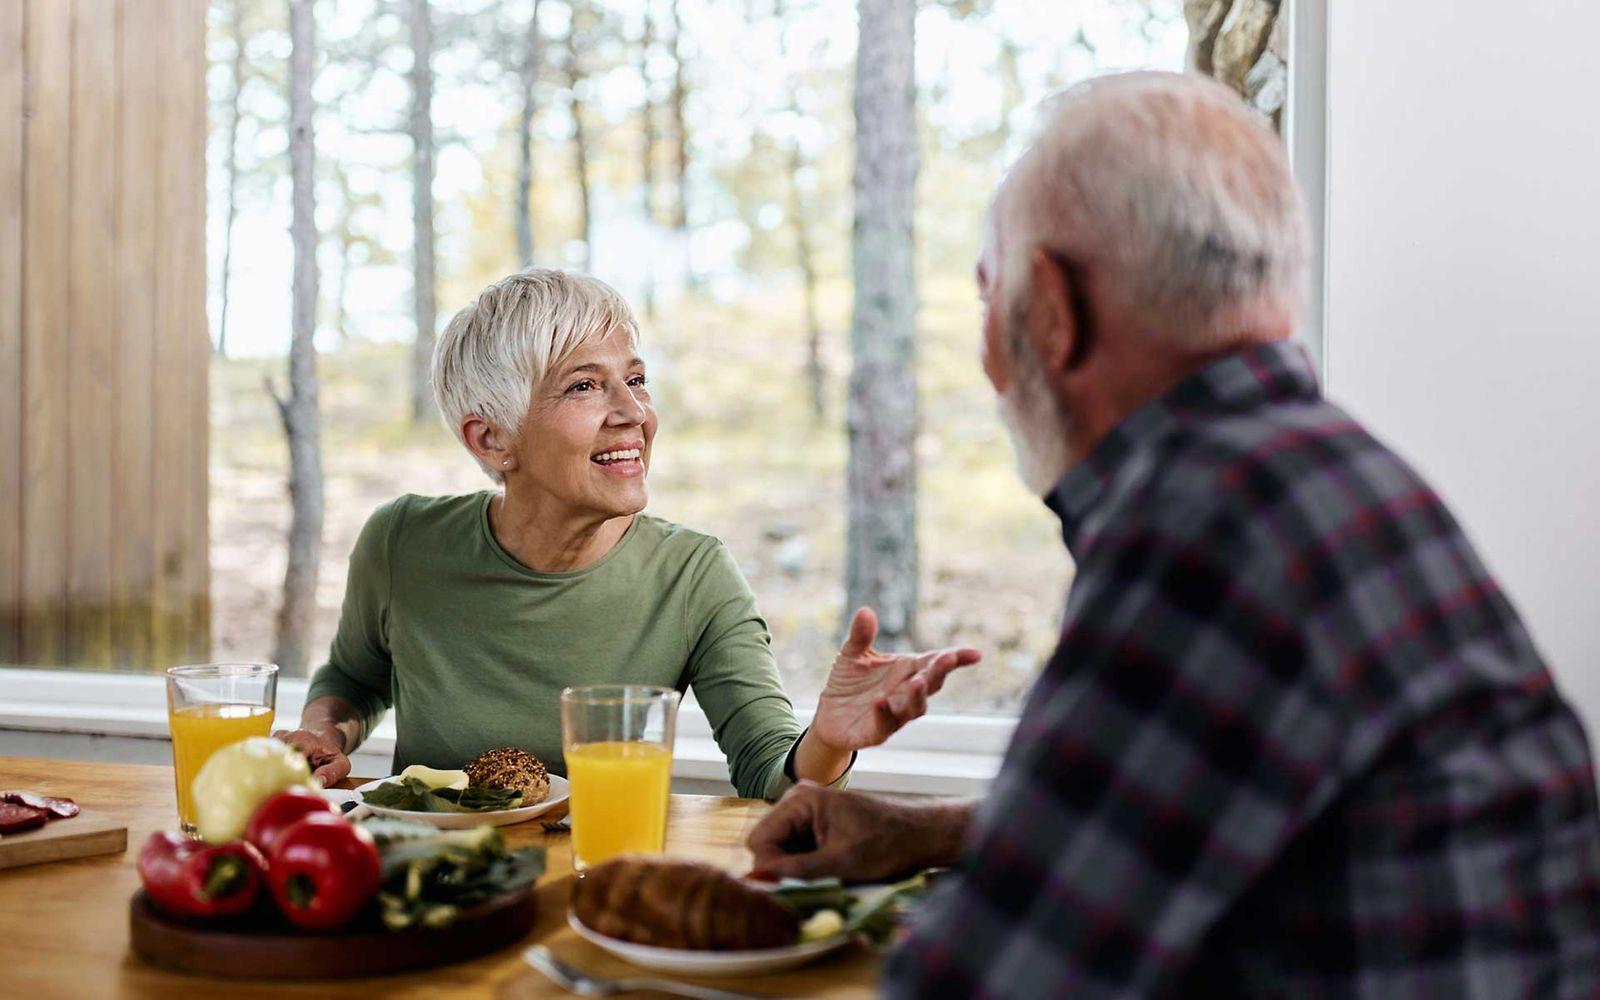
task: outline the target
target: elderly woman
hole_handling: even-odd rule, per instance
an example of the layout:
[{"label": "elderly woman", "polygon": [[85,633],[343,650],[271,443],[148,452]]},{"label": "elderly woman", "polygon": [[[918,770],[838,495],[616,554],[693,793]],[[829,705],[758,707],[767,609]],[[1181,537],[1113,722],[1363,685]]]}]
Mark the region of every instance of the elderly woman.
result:
[{"label": "elderly woman", "polygon": [[452,497],[401,496],[371,515],[351,556],[345,601],[328,662],[315,673],[298,731],[281,734],[306,751],[324,784],[344,778],[352,753],[390,705],[397,709],[396,771],[410,762],[455,769],[487,748],[521,746],[561,773],[560,691],[571,684],[628,683],[692,689],[727,760],[732,783],[743,796],[775,798],[794,782],[843,783],[856,749],[877,744],[922,712],[951,670],[979,660],[973,649],[890,656],[872,649],[877,620],[861,608],[833,666],[810,727],[803,731],[781,686],[765,623],[733,558],[719,540],[642,512],[657,422],[631,311],[615,290],[591,277],[535,268],[492,284],[454,318],[435,349],[432,383],[443,418],[500,489]]}]

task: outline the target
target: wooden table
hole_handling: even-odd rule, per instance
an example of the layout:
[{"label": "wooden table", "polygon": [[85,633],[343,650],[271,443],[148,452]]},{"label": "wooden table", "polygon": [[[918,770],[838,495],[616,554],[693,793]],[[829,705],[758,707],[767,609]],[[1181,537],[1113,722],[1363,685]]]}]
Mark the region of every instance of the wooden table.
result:
[{"label": "wooden table", "polygon": [[[519,959],[522,948],[539,941],[586,971],[609,976],[638,975],[640,971],[611,957],[576,936],[565,924],[572,869],[568,835],[544,833],[537,822],[502,828],[513,847],[542,842],[548,849],[548,872],[539,881],[540,918],[534,932],[520,945],[471,961],[402,976],[312,981],[229,980],[173,974],[147,965],[129,950],[127,902],[140,883],[134,866],[139,848],[154,830],[175,827],[175,801],[171,768],[0,757],[0,789],[22,788],[75,798],[82,806],[129,823],[128,852],[0,871],[0,995],[37,997],[117,997],[286,996],[348,997],[429,996],[521,998],[568,996]],[[671,804],[667,853],[714,863],[736,873],[747,870],[750,858],[742,846],[746,831],[767,807],[756,800],[674,795]],[[863,948],[855,947],[802,969],[764,977],[703,981],[732,990],[773,997],[872,997],[878,960]]]}]

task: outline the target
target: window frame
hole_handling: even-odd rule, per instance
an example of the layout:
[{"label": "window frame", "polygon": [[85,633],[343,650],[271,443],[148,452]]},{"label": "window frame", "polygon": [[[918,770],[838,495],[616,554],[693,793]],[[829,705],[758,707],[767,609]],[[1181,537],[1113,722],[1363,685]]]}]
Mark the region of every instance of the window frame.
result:
[{"label": "window frame", "polygon": [[[31,732],[83,736],[87,745],[100,736],[170,742],[163,675],[0,667],[0,735],[10,735],[15,746]],[[895,735],[886,745],[862,752],[852,777],[852,788],[902,794],[981,796],[997,771],[1016,721],[1015,717],[942,715],[925,718]],[[673,776],[698,782],[727,782],[727,768],[704,712],[691,699],[680,708]],[[381,723],[352,759],[356,774],[387,775],[396,737],[392,714]],[[278,718],[286,724],[299,718],[309,681],[297,678],[279,681]],[[796,708],[802,724],[810,723],[811,707]]]},{"label": "window frame", "polygon": [[[71,669],[0,667],[0,735],[16,746],[28,733],[82,736],[88,745],[98,736],[169,741],[163,676]],[[1311,258],[1306,321],[1300,335],[1326,379],[1326,222],[1328,207],[1327,0],[1290,0],[1289,90],[1285,123],[1291,165],[1306,198],[1311,229]],[[882,746],[861,753],[852,778],[852,788],[902,794],[977,796],[983,794],[999,769],[1018,717],[1014,715],[963,715],[940,712],[917,721]],[[704,712],[690,699],[680,711],[673,777],[702,783],[726,781],[726,766]],[[393,716],[386,718],[352,760],[357,773],[385,775],[394,742]],[[279,685],[279,719],[298,719],[308,681],[288,678]],[[803,725],[810,722],[812,707],[796,707]]]}]

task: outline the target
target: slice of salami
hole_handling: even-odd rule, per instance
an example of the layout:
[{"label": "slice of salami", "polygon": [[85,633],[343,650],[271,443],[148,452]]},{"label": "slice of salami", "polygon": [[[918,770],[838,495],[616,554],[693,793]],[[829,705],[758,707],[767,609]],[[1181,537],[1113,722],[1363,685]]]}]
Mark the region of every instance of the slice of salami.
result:
[{"label": "slice of salami", "polygon": [[8,835],[33,829],[44,825],[49,815],[48,811],[7,802],[0,802],[0,834]]},{"label": "slice of salami", "polygon": [[26,791],[7,791],[0,798],[5,802],[45,811],[49,814],[49,819],[65,819],[78,815],[81,808],[70,798],[46,796]]}]

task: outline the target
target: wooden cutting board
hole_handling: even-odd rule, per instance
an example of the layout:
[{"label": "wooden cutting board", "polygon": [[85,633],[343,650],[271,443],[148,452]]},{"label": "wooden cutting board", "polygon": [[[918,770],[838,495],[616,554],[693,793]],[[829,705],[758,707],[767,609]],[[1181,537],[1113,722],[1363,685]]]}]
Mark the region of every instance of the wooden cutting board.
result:
[{"label": "wooden cutting board", "polygon": [[75,817],[48,822],[44,827],[21,833],[0,836],[0,869],[51,862],[94,855],[123,852],[127,847],[128,829],[126,824],[84,809]]}]

